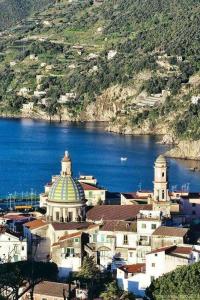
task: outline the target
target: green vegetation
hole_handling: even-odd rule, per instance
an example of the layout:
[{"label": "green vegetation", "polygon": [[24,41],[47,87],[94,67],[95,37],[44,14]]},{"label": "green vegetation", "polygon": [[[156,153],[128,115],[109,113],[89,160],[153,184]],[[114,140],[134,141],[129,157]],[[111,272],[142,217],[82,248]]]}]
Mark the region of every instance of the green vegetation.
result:
[{"label": "green vegetation", "polygon": [[103,300],[119,300],[117,299],[126,300],[135,300],[135,296],[131,293],[125,292],[126,291],[121,291],[118,287],[116,282],[114,281],[106,285],[105,290],[105,291],[101,293],[101,298],[103,298]]},{"label": "green vegetation", "polygon": [[48,262],[46,263],[42,262],[26,261],[21,261],[14,263],[6,263],[0,265],[0,284],[1,292],[4,296],[6,293],[6,299],[12,299],[16,300],[19,299],[28,291],[30,292],[31,300],[33,299],[33,294],[35,286],[39,283],[45,280],[56,280],[58,272],[57,264]]},{"label": "green vegetation", "polygon": [[54,2],[53,0],[1,0],[0,3],[0,30],[6,29],[20,21],[35,11],[37,11]]},{"label": "green vegetation", "polygon": [[146,291],[147,296],[152,300],[160,300],[164,299],[173,300],[183,300],[190,299],[188,300],[200,299],[200,284],[199,280],[200,272],[200,263],[196,263],[191,265],[177,268],[176,270],[162,276],[152,282],[150,286]]},{"label": "green vegetation", "polygon": [[[148,122],[150,128],[154,128],[161,123],[166,123],[179,138],[191,138],[195,139],[200,137],[198,115],[199,107],[195,107],[196,113],[190,106],[190,99],[193,94],[197,95],[200,91],[200,85],[192,86],[189,81],[192,75],[198,74],[200,66],[199,53],[199,25],[200,5],[198,0],[159,1],[155,0],[150,1],[128,0],[106,1],[97,6],[94,1],[75,1],[70,4],[67,0],[53,1],[42,1],[29,0],[24,7],[24,15],[43,7],[48,4],[47,9],[34,15],[20,22],[18,26],[9,31],[10,35],[3,34],[0,41],[0,109],[1,113],[19,113],[23,104],[33,100],[34,90],[46,91],[47,98],[46,105],[41,105],[40,98],[34,98],[35,108],[45,111],[50,119],[57,114],[61,118],[65,108],[73,120],[80,119],[88,105],[95,102],[98,96],[103,94],[109,87],[118,86],[123,90],[127,88],[136,89],[138,94],[145,91],[148,95],[160,93],[164,90],[170,91],[170,95],[165,102],[153,107],[138,108],[136,104],[131,110],[126,109],[127,105],[132,105],[132,98],[126,99],[125,108],[126,121],[125,125],[129,124],[134,127],[143,127],[144,122]],[[73,93],[75,96],[73,100],[61,105],[57,105],[58,98],[66,93]],[[118,124],[124,118],[120,112],[121,107],[113,120]],[[29,88],[28,95],[18,96],[20,88]],[[110,103],[112,110],[112,101],[120,101],[116,95]],[[35,78],[40,74],[42,78],[39,83]],[[0,22],[5,21],[4,15],[0,16]],[[25,1],[20,0],[18,8]],[[0,4],[0,7],[7,1],[3,0]],[[142,74],[141,78],[138,84],[138,77]],[[6,11],[3,5],[1,12]],[[182,121],[184,117],[184,125]]]}]

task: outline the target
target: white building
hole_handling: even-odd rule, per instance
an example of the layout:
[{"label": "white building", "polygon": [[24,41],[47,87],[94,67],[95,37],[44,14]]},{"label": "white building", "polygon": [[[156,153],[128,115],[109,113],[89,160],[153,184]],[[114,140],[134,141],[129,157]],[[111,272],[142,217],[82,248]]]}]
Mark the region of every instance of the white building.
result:
[{"label": "white building", "polygon": [[130,263],[136,263],[136,249],[137,241],[136,222],[126,221],[106,221],[100,228],[90,236],[90,240],[85,249],[89,255],[92,255],[96,257],[97,264],[103,269],[111,267],[111,269],[115,269],[119,266]]},{"label": "white building", "polygon": [[200,101],[200,95],[196,96],[192,96],[191,101],[192,104],[197,105]]},{"label": "white building", "polygon": [[160,211],[146,210],[141,210],[139,214],[137,216],[137,263],[141,263],[145,262],[147,252],[151,251],[151,237],[156,228],[160,227],[162,223],[162,214]]},{"label": "white building", "polygon": [[21,261],[27,259],[27,243],[25,239],[23,240],[22,236],[14,232],[9,230],[8,228],[4,226],[0,226],[0,263],[13,262]]},{"label": "white building", "polygon": [[34,107],[34,102],[30,102],[26,104],[23,104],[22,108],[22,112],[27,113],[33,112],[32,111]]},{"label": "white building", "polygon": [[81,182],[81,185],[84,191],[86,202],[87,200],[86,204],[89,206],[94,206],[100,204],[104,204],[106,199],[106,190],[97,186],[87,183]]},{"label": "white building", "polygon": [[80,175],[79,180],[80,183],[87,183],[93,185],[97,186],[95,185],[97,185],[97,180],[94,176],[90,175]]},{"label": "white building", "polygon": [[[132,292],[136,295],[141,296],[145,296],[145,289],[150,285],[152,280],[157,278],[176,269],[178,267],[191,264],[200,261],[200,246],[195,246],[189,245],[183,244],[185,245],[174,245],[167,247],[156,249],[152,251],[146,255],[146,268],[145,266],[146,271],[141,272],[128,277],[122,275],[121,269],[117,271],[117,280],[121,288],[130,292]],[[134,268],[134,266],[131,267]]]},{"label": "white building", "polygon": [[74,101],[76,97],[76,93],[66,93],[65,95],[61,95],[59,99],[58,98],[58,103],[63,104],[65,104],[69,102],[73,102]]}]

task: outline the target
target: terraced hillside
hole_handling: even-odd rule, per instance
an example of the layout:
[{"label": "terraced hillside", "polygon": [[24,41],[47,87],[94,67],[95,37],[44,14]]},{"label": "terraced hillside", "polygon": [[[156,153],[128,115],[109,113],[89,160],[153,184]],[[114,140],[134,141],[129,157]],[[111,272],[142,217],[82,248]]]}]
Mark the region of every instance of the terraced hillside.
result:
[{"label": "terraced hillside", "polygon": [[15,114],[30,115],[35,117],[74,120],[95,120],[110,121],[110,130],[126,133],[166,133],[170,132],[181,138],[189,138],[197,139],[200,135],[200,107],[198,99],[200,92],[200,33],[199,29],[200,17],[200,5],[198,0],[155,0],[75,1],[60,0],[49,5],[48,9],[34,15],[21,22],[18,26],[2,32],[0,39],[0,100],[1,114],[6,115]]},{"label": "terraced hillside", "polygon": [[35,11],[41,10],[49,4],[55,2],[52,0],[0,0],[0,31],[4,29],[8,28],[13,25],[17,22],[20,21]]}]

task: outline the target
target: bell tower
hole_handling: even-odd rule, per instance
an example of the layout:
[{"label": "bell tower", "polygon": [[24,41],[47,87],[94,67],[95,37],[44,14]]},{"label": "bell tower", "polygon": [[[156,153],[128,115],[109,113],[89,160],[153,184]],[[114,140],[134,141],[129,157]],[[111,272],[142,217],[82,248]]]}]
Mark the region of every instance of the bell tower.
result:
[{"label": "bell tower", "polygon": [[162,155],[160,155],[156,160],[154,166],[154,200],[157,201],[162,202],[169,201],[168,184],[168,167],[167,162],[164,156]]},{"label": "bell tower", "polygon": [[65,151],[65,153],[61,163],[62,168],[61,171],[61,175],[66,176],[66,175],[71,176],[72,176],[72,164],[71,159],[69,155],[68,151]]}]

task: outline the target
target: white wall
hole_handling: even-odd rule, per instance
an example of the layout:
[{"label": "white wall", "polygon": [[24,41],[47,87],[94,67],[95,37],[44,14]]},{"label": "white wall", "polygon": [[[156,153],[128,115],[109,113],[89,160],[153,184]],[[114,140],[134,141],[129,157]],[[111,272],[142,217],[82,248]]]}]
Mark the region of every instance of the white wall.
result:
[{"label": "white wall", "polygon": [[0,235],[0,257],[2,262],[11,262],[25,260],[27,259],[27,244],[26,240],[20,241],[19,238],[18,238],[7,233],[5,233]]}]

